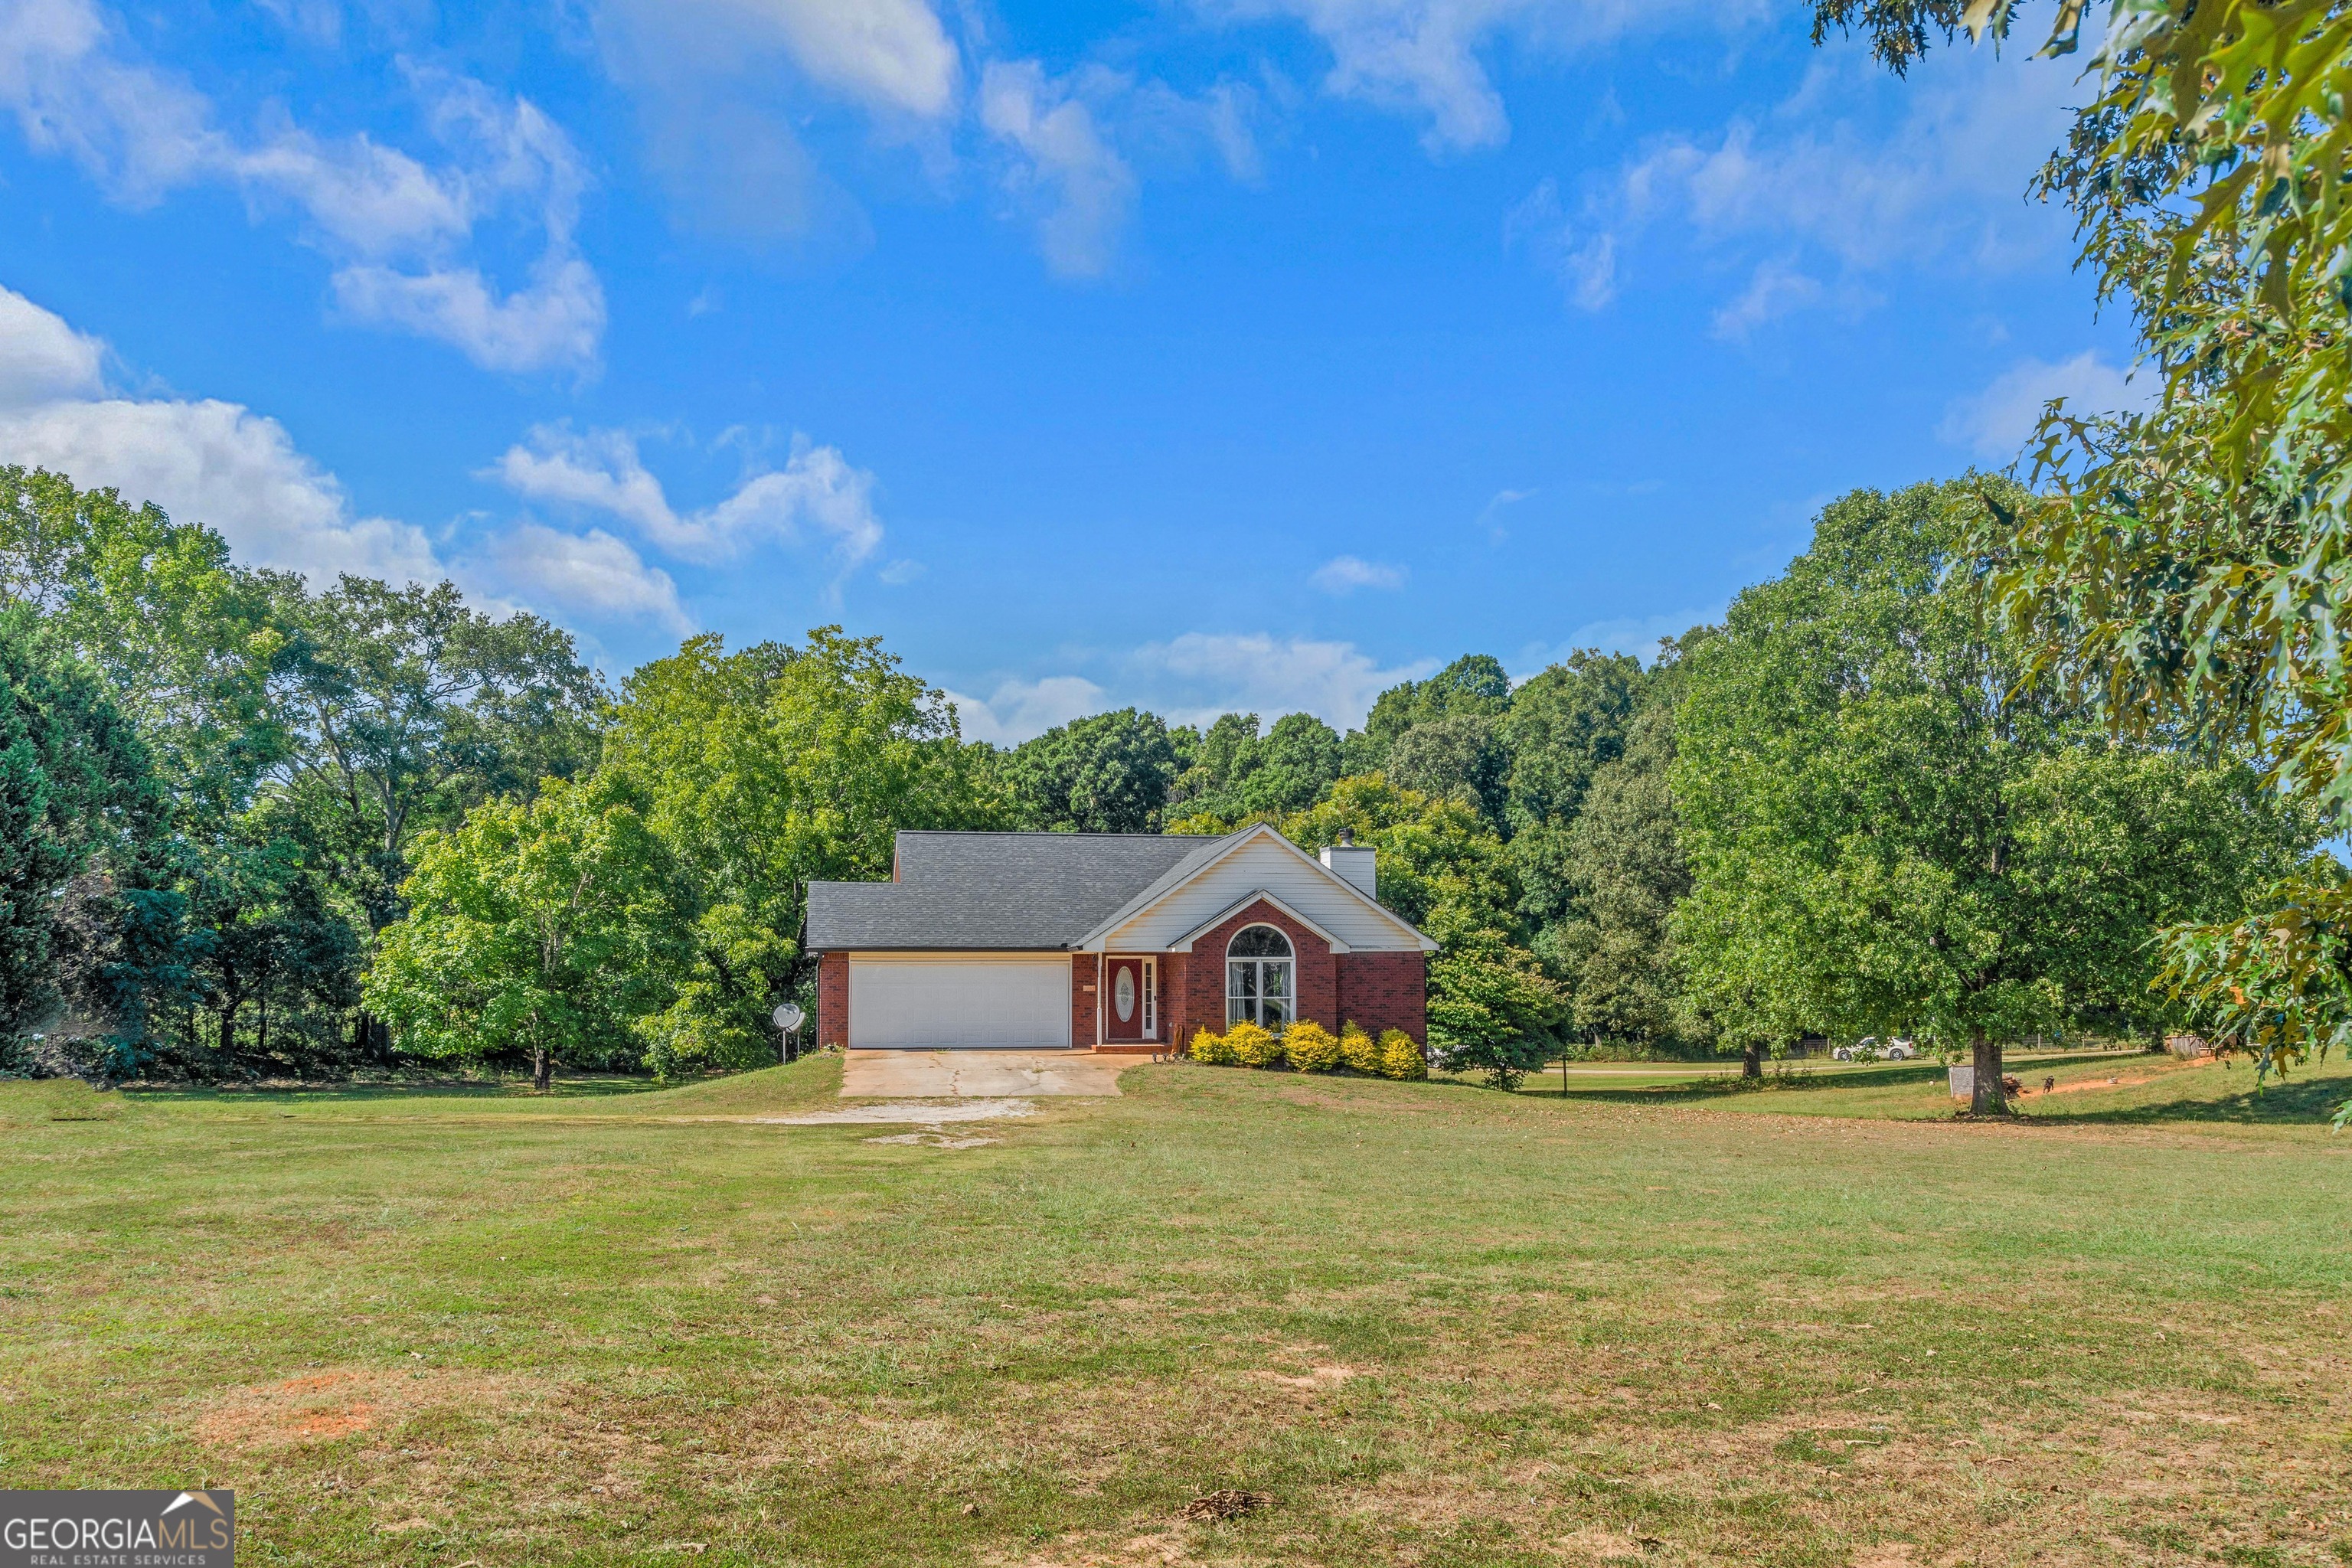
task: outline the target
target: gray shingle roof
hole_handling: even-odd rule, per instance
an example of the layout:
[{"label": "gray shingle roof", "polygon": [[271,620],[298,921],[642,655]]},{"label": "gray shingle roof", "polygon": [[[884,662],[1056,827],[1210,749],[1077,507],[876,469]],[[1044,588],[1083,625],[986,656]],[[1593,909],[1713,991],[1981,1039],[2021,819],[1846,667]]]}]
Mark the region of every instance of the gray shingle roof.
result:
[{"label": "gray shingle roof", "polygon": [[1055,950],[1067,947],[1150,889],[1180,879],[1185,863],[1204,858],[1224,839],[1192,836],[902,831],[896,836],[898,880],[882,883],[813,882],[809,885],[806,945],[809,950]]}]

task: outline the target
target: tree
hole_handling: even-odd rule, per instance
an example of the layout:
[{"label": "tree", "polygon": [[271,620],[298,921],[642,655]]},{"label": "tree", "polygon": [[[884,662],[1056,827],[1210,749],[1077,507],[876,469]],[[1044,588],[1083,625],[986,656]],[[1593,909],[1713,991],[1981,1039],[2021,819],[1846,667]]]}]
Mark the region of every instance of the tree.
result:
[{"label": "tree", "polygon": [[[1974,1058],[1977,1110],[2000,1110],[2002,1041],[2059,1026],[2093,1013],[2148,948],[2158,924],[2239,893],[2223,868],[2171,842],[2132,846],[2128,833],[2084,830],[2168,768],[2194,772],[2186,758],[2108,745],[2053,691],[2022,687],[2019,647],[1980,619],[1971,594],[1945,581],[1981,484],[1966,480],[1885,495],[1858,490],[1822,512],[1811,547],[1780,580],[1746,590],[1733,605],[1724,635],[1693,650],[1678,714],[1673,785],[1682,810],[1694,891],[1672,922],[1689,980],[1688,1009],[1748,1053],[1805,1030],[1916,1030]],[[2282,837],[2249,801],[2234,801],[2240,841]]]},{"label": "tree", "polygon": [[287,706],[299,741],[284,767],[313,852],[331,865],[336,881],[356,903],[370,934],[381,933],[401,912],[398,890],[408,872],[408,845],[425,827],[454,825],[469,806],[502,794],[530,794],[542,776],[571,777],[594,760],[604,695],[594,676],[578,662],[571,635],[526,613],[498,619],[471,609],[453,584],[400,586],[345,574],[331,590],[286,606],[301,637]]},{"label": "tree", "polygon": [[684,923],[673,904],[670,858],[648,824],[645,795],[623,775],[606,772],[576,785],[551,778],[532,801],[499,799],[479,805],[453,830],[426,830],[416,842],[416,868],[401,889],[409,914],[385,930],[364,984],[367,1005],[394,1028],[404,1051],[425,1059],[473,1062],[516,1056],[529,1059],[535,1087],[544,1093],[557,1066],[635,1065],[639,1051],[636,1023],[656,1011],[666,982],[677,973],[670,943]]},{"label": "tree", "polygon": [[152,503],[134,510],[111,489],[80,491],[64,475],[0,466],[0,604],[24,605],[40,615],[49,638],[110,685],[115,704],[137,728],[182,823],[200,831],[246,808],[257,781],[289,756],[292,742],[273,698],[272,682],[285,668],[289,643],[278,611],[299,581],[237,569],[222,537],[201,525],[175,523]]},{"label": "tree", "polygon": [[0,613],[0,1061],[19,1061],[25,1035],[47,1018],[63,999],[55,952],[58,900],[68,882],[97,862],[131,865],[154,833],[166,804],[145,748],[99,677],[62,657],[31,614],[19,606]]},{"label": "tree", "polygon": [[1021,744],[1001,759],[998,769],[1020,824],[1031,829],[1101,833],[1159,832],[1171,787],[1180,771],[1176,748],[1166,725],[1158,716],[1131,708],[1076,720]]},{"label": "tree", "polygon": [[[2340,6],[2248,0],[2134,0],[2117,6],[2090,60],[2100,89],[2037,183],[2071,207],[2103,298],[2126,306],[2163,396],[2149,413],[2087,419],[2052,405],[2031,455],[2038,495],[1987,499],[1977,525],[1994,600],[2026,638],[2041,678],[2091,699],[2120,733],[2147,738],[2180,728],[2264,761],[2277,784],[2336,825],[2352,795],[2352,679],[2342,658],[2352,572],[2352,356],[2346,353],[2352,206],[2340,199],[2346,163],[2340,105],[2352,78],[2352,39]],[[2290,1052],[2352,1033],[2352,880],[2335,861],[2312,862],[2263,894],[2249,917],[2176,932],[2174,984],[2231,1031],[2257,1028]],[[2006,36],[2018,9],[2011,0],[1815,0],[1815,33],[1858,27],[1898,73],[1940,33]],[[2072,51],[2084,7],[2062,3],[2045,52]]]},{"label": "tree", "polygon": [[1427,1008],[1431,1043],[1448,1069],[1483,1071],[1493,1087],[1515,1090],[1527,1073],[1541,1069],[1557,1043],[1551,1032],[1563,1009],[1559,990],[1527,952],[1485,934],[1432,960]]},{"label": "tree", "polygon": [[1460,712],[1418,723],[1403,731],[1390,748],[1384,773],[1401,785],[1423,794],[1457,798],[1477,811],[1500,831],[1508,830],[1504,807],[1504,777],[1511,761],[1495,719],[1483,713]]},{"label": "tree", "polygon": [[1691,886],[1668,781],[1675,754],[1672,703],[1655,701],[1633,721],[1623,755],[1596,768],[1566,841],[1566,879],[1574,890],[1566,919],[1539,934],[1537,949],[1565,979],[1576,1026],[1600,1037],[1649,1042],[1674,1031],[1679,991],[1670,921]]},{"label": "tree", "polygon": [[1425,680],[1403,682],[1379,694],[1367,718],[1364,731],[1350,737],[1344,769],[1352,775],[1385,768],[1390,749],[1410,727],[1454,715],[1467,713],[1494,718],[1504,712],[1513,700],[1510,680],[1499,661],[1489,655],[1465,655]]},{"label": "tree", "polygon": [[1508,828],[1514,832],[1539,823],[1570,819],[1580,810],[1583,795],[1596,771],[1622,753],[1627,733],[1647,679],[1637,658],[1582,648],[1530,679],[1514,693],[1500,729],[1509,761],[1505,789]]},{"label": "tree", "polygon": [[1239,783],[1239,802],[1246,816],[1270,816],[1306,809],[1323,795],[1340,774],[1340,736],[1311,713],[1290,713],[1277,720],[1255,748],[1255,765]]},{"label": "tree", "polygon": [[718,637],[701,636],[629,677],[606,743],[604,766],[642,795],[647,824],[674,858],[688,938],[668,1002],[640,1027],[653,1066],[744,1065],[764,1057],[773,1005],[801,992],[805,963],[799,945],[809,880],[879,879],[889,875],[898,829],[1001,826],[1000,807],[986,787],[981,747],[961,744],[954,710],[942,692],[905,673],[877,638],[852,638],[830,626],[812,631],[804,647],[766,643],[730,655]]},{"label": "tree", "polygon": [[1380,900],[1440,942],[1441,953],[1430,963],[1428,1001],[1430,1041],[1456,1070],[1483,1070],[1497,1087],[1513,1088],[1526,1072],[1540,1067],[1555,1045],[1565,1003],[1558,988],[1522,942],[1518,890],[1507,849],[1493,827],[1468,803],[1453,796],[1426,796],[1373,773],[1338,781],[1321,802],[1280,822],[1286,837],[1311,851],[1337,841],[1342,830],[1378,851]]}]

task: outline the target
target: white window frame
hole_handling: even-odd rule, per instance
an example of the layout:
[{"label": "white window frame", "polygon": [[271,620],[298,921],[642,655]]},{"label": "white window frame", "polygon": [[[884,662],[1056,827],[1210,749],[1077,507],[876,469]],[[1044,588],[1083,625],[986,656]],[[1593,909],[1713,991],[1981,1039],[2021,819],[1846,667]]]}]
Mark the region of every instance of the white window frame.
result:
[{"label": "white window frame", "polygon": [[[1287,932],[1262,920],[1244,927],[1229,938],[1223,961],[1226,976],[1224,994],[1227,1028],[1244,1020],[1264,1026],[1266,994],[1265,980],[1268,967],[1278,965],[1284,971],[1286,983],[1281,1000],[1286,1016],[1270,1031],[1278,1034],[1298,1016],[1297,944]],[[1232,955],[1232,946],[1247,931],[1261,928],[1275,931],[1289,951],[1282,957],[1244,956],[1237,959]],[[1243,998],[1234,989],[1235,965],[1255,965],[1254,994]],[[1237,1002],[1251,1009],[1246,1020],[1234,1016]]]}]

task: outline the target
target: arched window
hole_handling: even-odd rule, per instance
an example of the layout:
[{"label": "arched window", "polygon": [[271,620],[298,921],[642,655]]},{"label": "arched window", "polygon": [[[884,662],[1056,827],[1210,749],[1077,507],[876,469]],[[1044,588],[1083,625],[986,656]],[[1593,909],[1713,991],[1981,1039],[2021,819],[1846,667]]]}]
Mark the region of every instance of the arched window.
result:
[{"label": "arched window", "polygon": [[1287,938],[1276,928],[1263,924],[1245,927],[1230,941],[1227,958],[1227,1026],[1248,1020],[1277,1033],[1291,1020],[1294,1012],[1293,949]]}]

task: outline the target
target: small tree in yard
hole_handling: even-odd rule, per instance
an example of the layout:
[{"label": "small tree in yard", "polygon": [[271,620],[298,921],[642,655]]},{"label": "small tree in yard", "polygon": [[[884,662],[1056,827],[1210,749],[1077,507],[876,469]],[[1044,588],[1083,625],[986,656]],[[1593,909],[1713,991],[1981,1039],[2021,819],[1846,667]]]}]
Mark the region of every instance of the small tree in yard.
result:
[{"label": "small tree in yard", "polygon": [[1553,1028],[1564,1010],[1565,998],[1528,953],[1499,942],[1473,939],[1431,961],[1427,1007],[1430,1040],[1448,1069],[1483,1071],[1491,1086],[1514,1090],[1526,1074],[1542,1068],[1554,1045]]},{"label": "small tree in yard", "polygon": [[493,802],[476,808],[457,829],[420,838],[415,870],[402,890],[411,914],[384,933],[365,985],[367,1005],[394,1026],[404,1051],[428,1058],[467,1060],[519,1053],[530,1058],[535,1088],[547,1090],[556,1065],[635,1065],[639,1055],[630,1026],[660,1005],[660,994],[686,967],[687,954],[666,951],[683,923],[675,910],[666,853],[645,824],[642,798],[618,776],[602,773],[576,785],[548,779],[533,802]]}]

